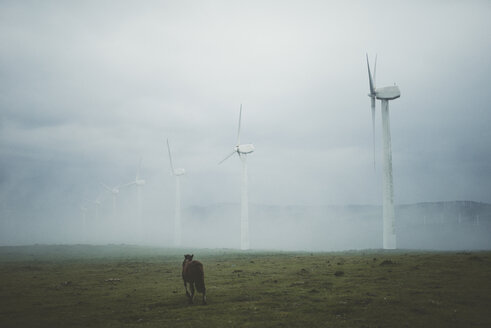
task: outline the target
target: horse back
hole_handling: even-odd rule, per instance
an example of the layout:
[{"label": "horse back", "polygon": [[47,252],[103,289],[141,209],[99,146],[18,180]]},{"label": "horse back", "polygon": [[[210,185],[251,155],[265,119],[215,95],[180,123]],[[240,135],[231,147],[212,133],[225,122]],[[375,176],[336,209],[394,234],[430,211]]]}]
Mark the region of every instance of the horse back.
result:
[{"label": "horse back", "polygon": [[184,280],[189,282],[193,282],[197,280],[200,280],[204,278],[204,272],[202,263],[194,260],[189,262],[184,265],[182,275]]}]

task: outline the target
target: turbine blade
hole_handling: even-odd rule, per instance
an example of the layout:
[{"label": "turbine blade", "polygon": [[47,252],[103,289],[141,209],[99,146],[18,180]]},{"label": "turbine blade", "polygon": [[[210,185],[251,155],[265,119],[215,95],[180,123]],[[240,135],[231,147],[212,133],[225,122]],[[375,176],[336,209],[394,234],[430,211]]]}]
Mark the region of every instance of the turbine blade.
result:
[{"label": "turbine blade", "polygon": [[120,188],[124,188],[129,187],[136,184],[136,181],[131,182],[123,185],[122,184]]},{"label": "turbine blade", "polygon": [[376,54],[374,67],[373,80],[373,86],[375,90],[376,88],[376,77],[377,61],[377,57],[378,55]]},{"label": "turbine blade", "polygon": [[241,123],[241,117],[242,109],[242,105],[241,103],[240,108],[239,117],[238,128],[237,145],[240,145],[240,139]]},{"label": "turbine blade", "polygon": [[370,94],[372,97],[375,96],[375,88],[373,82],[371,73],[369,64],[368,55],[368,54],[366,55],[368,71],[369,79]]},{"label": "turbine blade", "polygon": [[219,165],[232,156],[237,152],[235,150],[226,157],[217,164]]},{"label": "turbine blade", "polygon": [[167,144],[169,156],[170,162],[172,172],[173,176],[175,171],[174,170],[174,169],[172,157],[170,148],[168,138],[167,140]]},{"label": "turbine blade", "polygon": [[112,192],[112,189],[103,183],[100,184],[107,190],[107,191]]}]

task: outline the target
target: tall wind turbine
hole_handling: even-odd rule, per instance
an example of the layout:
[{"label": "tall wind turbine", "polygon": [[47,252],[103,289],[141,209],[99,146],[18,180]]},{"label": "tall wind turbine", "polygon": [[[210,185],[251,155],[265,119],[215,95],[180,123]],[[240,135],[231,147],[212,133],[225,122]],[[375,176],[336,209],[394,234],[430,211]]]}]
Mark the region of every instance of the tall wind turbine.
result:
[{"label": "tall wind turbine", "polygon": [[181,210],[180,187],[180,176],[185,175],[185,168],[180,168],[174,169],[172,157],[169,142],[167,138],[167,145],[172,173],[175,177],[176,183],[175,214],[174,227],[174,242],[175,246],[181,246]]},{"label": "tall wind turbine", "polygon": [[247,166],[247,154],[252,153],[255,149],[252,144],[240,144],[241,121],[242,105],[241,103],[240,108],[239,117],[238,132],[237,141],[236,145],[233,151],[226,158],[219,162],[220,164],[232,156],[237,153],[242,162],[242,175],[241,198],[241,249],[246,250],[250,248],[249,231],[248,205]]},{"label": "tall wind turbine", "polygon": [[123,187],[127,187],[135,185],[137,190],[137,215],[138,223],[140,226],[140,232],[142,235],[143,231],[142,212],[142,188],[144,184],[145,186],[145,180],[141,179],[140,176],[140,172],[142,159],[140,158],[139,164],[137,170],[135,180],[123,186]]},{"label": "tall wind turbine", "polygon": [[400,97],[400,91],[397,85],[380,88],[376,88],[373,80],[367,54],[367,63],[369,79],[370,97],[372,101],[372,117],[374,117],[375,105],[375,99],[381,100],[382,105],[381,109],[382,115],[383,143],[383,224],[383,245],[384,249],[396,249],[396,244],[395,221],[394,204],[393,200],[394,196],[393,187],[392,162],[391,139],[390,131],[389,100],[393,100]]}]

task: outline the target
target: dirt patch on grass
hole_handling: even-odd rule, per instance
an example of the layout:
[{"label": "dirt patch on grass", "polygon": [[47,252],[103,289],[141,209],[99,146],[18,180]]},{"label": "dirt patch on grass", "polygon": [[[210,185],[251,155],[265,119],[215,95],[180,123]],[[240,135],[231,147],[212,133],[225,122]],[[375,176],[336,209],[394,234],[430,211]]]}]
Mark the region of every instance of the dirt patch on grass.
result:
[{"label": "dirt patch on grass", "polygon": [[391,266],[396,264],[396,263],[389,259],[390,260],[385,260],[380,263],[379,265],[382,266]]}]

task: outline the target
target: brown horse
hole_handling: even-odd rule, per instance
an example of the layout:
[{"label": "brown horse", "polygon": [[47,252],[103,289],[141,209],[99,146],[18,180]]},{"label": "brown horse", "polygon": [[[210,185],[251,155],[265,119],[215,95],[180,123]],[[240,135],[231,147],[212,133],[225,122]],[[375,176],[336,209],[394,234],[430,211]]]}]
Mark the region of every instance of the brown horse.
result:
[{"label": "brown horse", "polygon": [[[192,255],[186,254],[188,255],[184,255],[184,260],[182,264],[182,276],[187,295],[191,304],[193,303],[195,289],[203,295],[202,302],[203,300],[203,304],[206,304],[206,290],[204,280],[204,272],[202,263],[198,261],[194,261],[193,258],[194,254]],[[188,290],[187,284],[189,284],[190,292]]]}]

